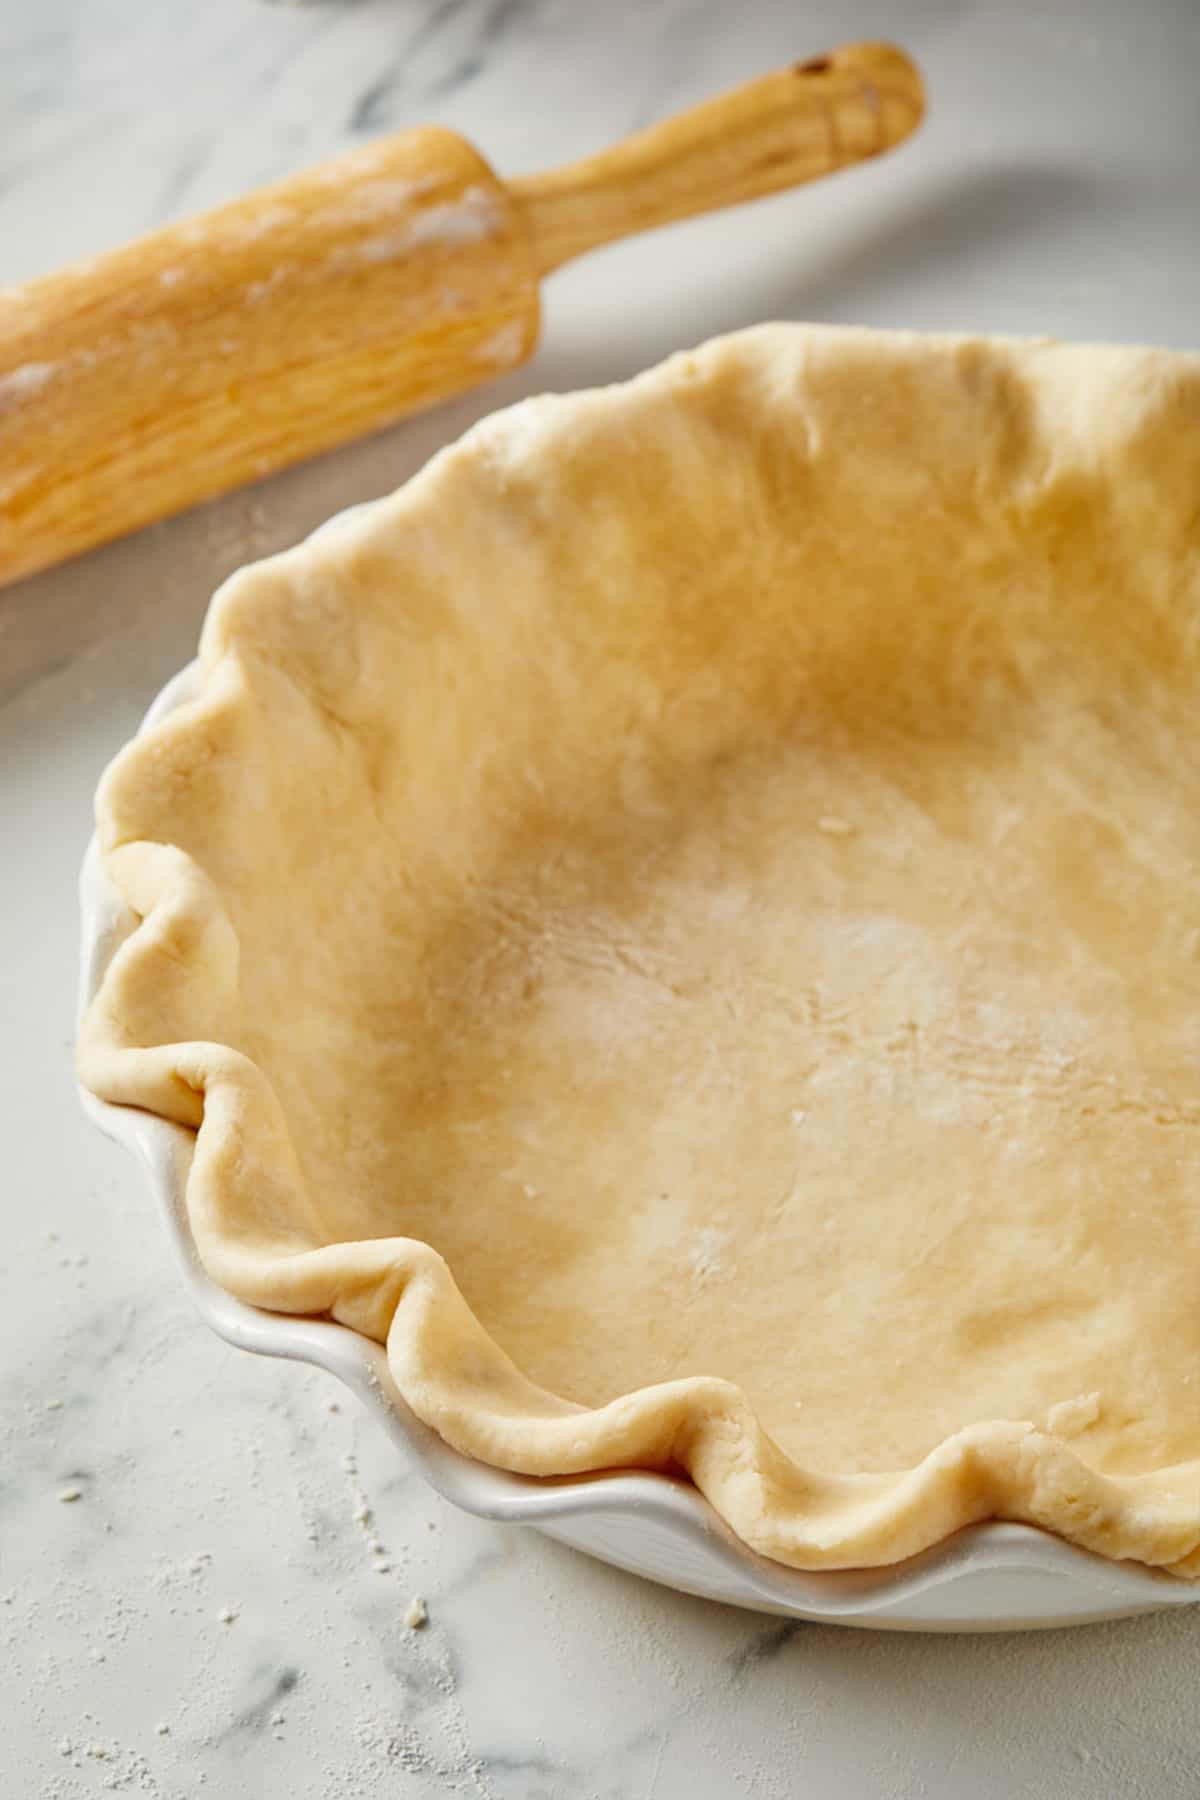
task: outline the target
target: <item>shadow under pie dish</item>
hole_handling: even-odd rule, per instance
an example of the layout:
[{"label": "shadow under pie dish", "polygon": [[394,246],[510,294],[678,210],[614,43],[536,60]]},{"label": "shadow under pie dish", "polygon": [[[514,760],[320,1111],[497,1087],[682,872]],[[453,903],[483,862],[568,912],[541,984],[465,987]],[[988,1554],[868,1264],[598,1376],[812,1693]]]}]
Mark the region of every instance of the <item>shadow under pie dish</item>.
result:
[{"label": "shadow under pie dish", "polygon": [[984,1517],[1030,1521],[1094,1551],[1195,1574],[1200,1522],[1194,1205],[1200,919],[1192,806],[1200,555],[1200,358],[1172,354],[774,326],[719,342],[613,391],[528,402],[479,426],[388,503],[227,583],[204,628],[201,695],[122,753],[101,785],[97,824],[107,873],[141,921],[110,965],[81,1033],[80,1072],[93,1091],[199,1129],[187,1200],[199,1254],[216,1281],[260,1307],[331,1316],[379,1341],[410,1407],[459,1450],[539,1476],[623,1467],[685,1469],[745,1543],[799,1569],[893,1564]]}]

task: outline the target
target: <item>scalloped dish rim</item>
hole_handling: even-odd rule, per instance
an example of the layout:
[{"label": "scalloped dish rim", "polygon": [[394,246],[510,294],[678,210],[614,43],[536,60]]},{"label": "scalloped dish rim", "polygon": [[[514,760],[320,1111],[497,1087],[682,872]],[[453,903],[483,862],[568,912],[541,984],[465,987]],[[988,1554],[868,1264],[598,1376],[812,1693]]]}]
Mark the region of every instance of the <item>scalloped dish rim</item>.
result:
[{"label": "scalloped dish rim", "polygon": [[[187,1224],[184,1189],[195,1134],[139,1109],[106,1102],[80,1086],[81,1101],[91,1120],[143,1162],[191,1297],[210,1328],[233,1345],[261,1354],[310,1363],[338,1376],[363,1402],[441,1496],[481,1518],[531,1524],[579,1550],[664,1585],[745,1608],[811,1620],[895,1629],[967,1631],[1050,1627],[1110,1619],[1200,1600],[1200,1586],[1139,1564],[1111,1562],[1032,1526],[992,1522],[969,1527],[906,1562],[873,1569],[808,1572],[771,1562],[741,1542],[691,1483],[643,1470],[544,1478],[514,1474],[474,1461],[446,1443],[407,1408],[391,1376],[383,1347],[334,1322],[266,1312],[224,1291],[203,1270]],[[80,872],[82,947],[78,1010],[81,1017],[126,929],[119,897],[104,873],[93,837]],[[170,680],[148,709],[140,733],[192,697],[198,665],[191,663]],[[357,505],[318,528],[326,533],[366,509]]]}]

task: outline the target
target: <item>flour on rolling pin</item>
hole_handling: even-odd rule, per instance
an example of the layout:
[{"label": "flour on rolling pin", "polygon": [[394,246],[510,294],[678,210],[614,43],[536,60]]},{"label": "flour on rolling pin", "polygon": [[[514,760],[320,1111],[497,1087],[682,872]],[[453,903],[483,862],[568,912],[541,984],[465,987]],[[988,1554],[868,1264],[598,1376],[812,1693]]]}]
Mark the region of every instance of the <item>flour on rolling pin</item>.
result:
[{"label": "flour on rolling pin", "polygon": [[795,186],[883,152],[911,135],[923,113],[922,79],[903,51],[868,43],[851,46],[768,75],[571,166],[504,184],[465,139],[435,126],[391,136],[213,212],[0,296],[0,582],[11,580],[364,434],[517,366],[537,344],[540,278],[572,258],[628,234]]}]

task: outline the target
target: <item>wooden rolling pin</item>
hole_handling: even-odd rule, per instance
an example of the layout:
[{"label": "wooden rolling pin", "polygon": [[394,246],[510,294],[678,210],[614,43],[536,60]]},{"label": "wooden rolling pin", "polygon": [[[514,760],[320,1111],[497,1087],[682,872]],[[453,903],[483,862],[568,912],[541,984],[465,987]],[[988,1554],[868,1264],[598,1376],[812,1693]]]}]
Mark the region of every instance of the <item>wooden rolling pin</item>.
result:
[{"label": "wooden rolling pin", "polygon": [[0,583],[14,579],[303,459],[511,369],[532,353],[539,330],[538,279],[572,258],[628,234],[788,188],[878,154],[908,137],[923,116],[919,71],[898,48],[851,45],[767,76],[638,134],[597,157],[504,184],[465,140],[441,128],[418,128],[377,142],[200,217],[168,227],[124,248],[0,294]]}]

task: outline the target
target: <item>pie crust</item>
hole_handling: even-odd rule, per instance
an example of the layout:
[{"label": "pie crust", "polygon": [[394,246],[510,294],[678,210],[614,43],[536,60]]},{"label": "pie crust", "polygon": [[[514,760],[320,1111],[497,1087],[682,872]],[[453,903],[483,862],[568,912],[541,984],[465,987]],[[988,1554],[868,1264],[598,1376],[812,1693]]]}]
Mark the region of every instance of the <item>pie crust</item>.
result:
[{"label": "pie crust", "polygon": [[1102,1554],[1200,1574],[1200,455],[1200,355],[774,325],[718,341],[612,390],[529,401],[483,422],[386,503],[232,578],[214,600],[202,638],[203,695],[125,749],[102,781],[97,814],[106,869],[138,917],[83,1025],[80,1070],[94,1091],[199,1129],[187,1203],[200,1256],[219,1283],[264,1308],[331,1316],[382,1342],[407,1403],[455,1446],[491,1464],[544,1476],[629,1466],[685,1471],[753,1549],[800,1568],[890,1564],[983,1517],[1031,1521]]}]

